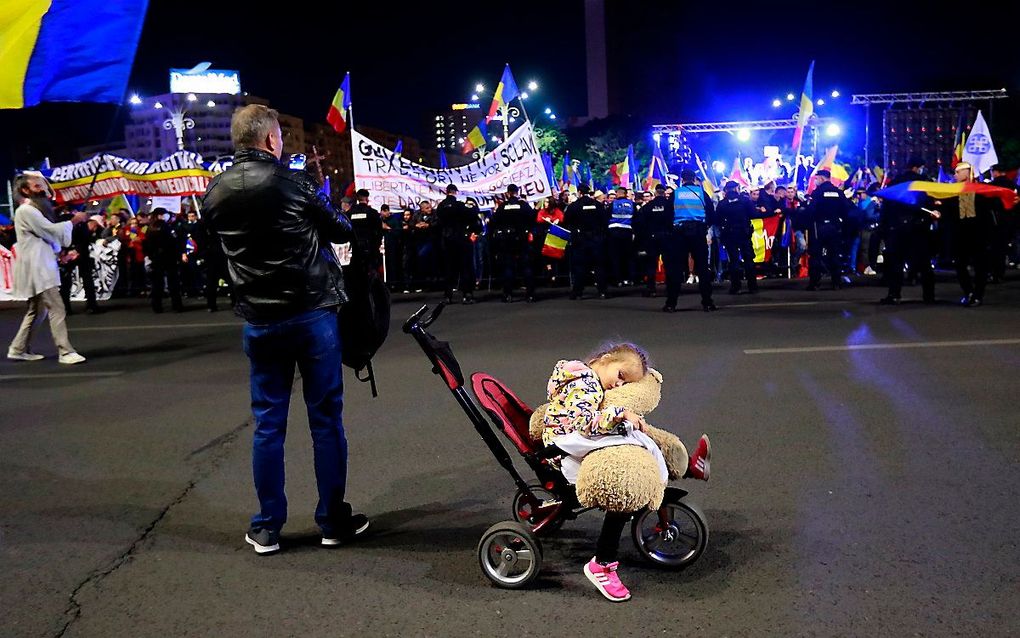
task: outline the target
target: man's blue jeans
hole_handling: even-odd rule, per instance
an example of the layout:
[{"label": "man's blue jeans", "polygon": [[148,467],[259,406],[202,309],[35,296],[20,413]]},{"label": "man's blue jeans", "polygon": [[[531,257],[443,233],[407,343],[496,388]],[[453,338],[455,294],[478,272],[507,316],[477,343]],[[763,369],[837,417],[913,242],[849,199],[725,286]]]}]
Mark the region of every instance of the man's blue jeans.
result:
[{"label": "man's blue jeans", "polygon": [[351,514],[351,507],[344,502],[347,470],[347,443],[342,423],[343,392],[341,346],[336,309],[322,309],[305,313],[286,320],[265,324],[246,324],[244,331],[244,349],[250,360],[252,409],[255,421],[253,449],[253,474],[261,511],[252,518],[251,527],[279,531],[287,520],[287,502],[284,489],[285,481],[284,444],[295,365],[300,370],[314,453],[314,464],[319,498],[314,518],[325,536],[334,537],[341,532]]}]

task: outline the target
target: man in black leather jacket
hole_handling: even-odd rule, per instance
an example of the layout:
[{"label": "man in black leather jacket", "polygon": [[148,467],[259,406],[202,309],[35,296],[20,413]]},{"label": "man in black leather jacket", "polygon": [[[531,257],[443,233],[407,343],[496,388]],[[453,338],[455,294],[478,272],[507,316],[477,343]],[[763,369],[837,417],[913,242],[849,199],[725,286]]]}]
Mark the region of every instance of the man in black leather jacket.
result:
[{"label": "man in black leather jacket", "polygon": [[255,419],[253,473],[261,511],[253,517],[245,539],[260,555],[280,551],[279,535],[288,515],[284,484],[284,440],[295,365],[301,370],[313,448],[319,500],[314,516],[322,531],[322,546],[339,546],[368,528],[368,518],[352,514],[351,506],[344,501],[347,469],[347,444],[342,422],[343,389],[337,309],[345,301],[342,272],[329,244],[353,240],[350,221],[336,210],[309,174],[291,170],[279,161],[283,145],[277,112],[262,105],[248,105],[234,112],[230,132],[236,150],[234,164],[210,183],[202,208],[211,232],[223,248],[237,300],[236,311],[248,321],[244,329],[244,349],[250,360],[252,408]]}]

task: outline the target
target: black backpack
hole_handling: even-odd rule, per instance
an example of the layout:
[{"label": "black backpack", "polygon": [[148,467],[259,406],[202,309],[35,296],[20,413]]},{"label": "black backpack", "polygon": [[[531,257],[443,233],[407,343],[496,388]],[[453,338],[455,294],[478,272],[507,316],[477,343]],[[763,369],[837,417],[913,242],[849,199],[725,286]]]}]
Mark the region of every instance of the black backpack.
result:
[{"label": "black backpack", "polygon": [[373,397],[378,397],[372,362],[372,358],[387,338],[390,322],[390,293],[377,270],[368,266],[363,253],[357,247],[357,242],[352,242],[353,256],[350,264],[342,268],[346,294],[349,300],[340,308],[339,319],[343,364],[353,369],[358,381],[370,383]]}]

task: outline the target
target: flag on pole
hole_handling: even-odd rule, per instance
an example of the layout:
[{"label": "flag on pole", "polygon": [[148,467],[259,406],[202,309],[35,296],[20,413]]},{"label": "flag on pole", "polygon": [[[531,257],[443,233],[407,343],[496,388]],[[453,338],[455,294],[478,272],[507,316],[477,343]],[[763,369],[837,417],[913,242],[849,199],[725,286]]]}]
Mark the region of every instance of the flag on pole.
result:
[{"label": "flag on pole", "polygon": [[729,179],[736,182],[742,186],[749,188],[750,184],[742,169],[739,156],[734,159],[732,170]]},{"label": "flag on pole", "polygon": [[1,3],[0,12],[0,109],[19,109],[45,102],[79,101],[117,103],[123,101],[146,12],[147,0],[73,0],[15,0]]},{"label": "flag on pole", "polygon": [[652,156],[647,177],[644,183],[644,188],[649,191],[659,184],[665,184],[667,181],[667,170],[665,161],[658,143],[653,144]]},{"label": "flag on pole", "polygon": [[812,114],[814,105],[813,98],[813,71],[815,62],[813,60],[809,67],[800,101],[800,105],[796,127],[793,140],[793,148],[797,150],[794,154],[799,155],[802,147],[804,129]]},{"label": "flag on pole", "polygon": [[974,169],[972,174],[976,177],[990,170],[992,166],[998,163],[998,159],[990,133],[981,111],[979,110],[963,149],[963,161],[969,163]]},{"label": "flag on pole", "polygon": [[637,186],[639,175],[637,163],[634,154],[634,149],[633,144],[628,146],[628,153],[627,157],[628,165],[628,171],[627,178],[625,182],[628,188],[634,188]]},{"label": "flag on pole", "polygon": [[571,163],[569,150],[567,150],[562,161],[561,179],[560,180],[561,190],[567,190],[573,181],[571,177]]},{"label": "flag on pole", "polygon": [[966,142],[966,135],[964,118],[966,110],[961,108],[956,128],[956,132],[954,140],[954,146],[953,157],[951,163],[951,168],[955,168],[963,159],[964,149]]},{"label": "flag on pole", "polygon": [[510,102],[518,97],[519,93],[518,88],[514,80],[508,63],[505,68],[499,83],[497,86],[489,112],[485,119],[487,124],[494,119],[499,109],[504,107]]},{"label": "flag on pole", "polygon": [[541,252],[542,255],[554,259],[562,259],[565,254],[565,250],[570,238],[570,231],[567,230],[556,224],[550,224]]},{"label": "flag on pole", "polygon": [[543,165],[548,181],[551,186],[556,184],[555,174],[551,154],[543,152],[542,155]]},{"label": "flag on pole", "polygon": [[337,133],[342,133],[346,128],[351,106],[350,83],[350,74],[348,72],[336,93],[330,106],[326,119],[328,123],[332,126]]},{"label": "flag on pole", "polygon": [[403,140],[399,139],[394,150],[394,154],[398,156],[402,155]]},{"label": "flag on pole", "polygon": [[106,208],[108,216],[115,214],[121,209],[127,209],[130,215],[134,216],[134,212],[127,198],[123,193],[115,197],[107,204]]},{"label": "flag on pole", "polygon": [[702,184],[703,188],[709,196],[714,198],[716,193],[714,184],[708,177],[705,165],[698,154],[694,154],[697,165],[702,176]]},{"label": "flag on pole", "polygon": [[825,169],[830,171],[830,179],[837,187],[841,187],[849,178],[849,174],[843,165],[836,163],[835,159],[838,152],[838,145],[828,148],[826,153],[813,170],[809,178],[807,186],[807,193],[811,194],[815,187],[813,179],[819,170]]},{"label": "flag on pole", "polygon": [[440,169],[448,169],[448,162],[446,154],[444,149],[440,149],[439,154],[439,159]]},{"label": "flag on pole", "polygon": [[484,149],[487,142],[487,133],[485,120],[480,120],[477,125],[473,128],[465,139],[462,149],[463,153],[468,153],[475,149],[481,148]]}]

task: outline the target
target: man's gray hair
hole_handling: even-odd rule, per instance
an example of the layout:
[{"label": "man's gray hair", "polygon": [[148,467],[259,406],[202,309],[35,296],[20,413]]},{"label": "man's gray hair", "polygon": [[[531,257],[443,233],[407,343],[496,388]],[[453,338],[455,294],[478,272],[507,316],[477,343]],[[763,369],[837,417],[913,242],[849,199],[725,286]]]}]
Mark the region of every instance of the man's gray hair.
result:
[{"label": "man's gray hair", "polygon": [[275,126],[279,126],[278,111],[259,104],[250,104],[236,110],[232,116],[231,125],[231,138],[235,149],[248,148],[258,148],[264,145],[265,140]]}]

